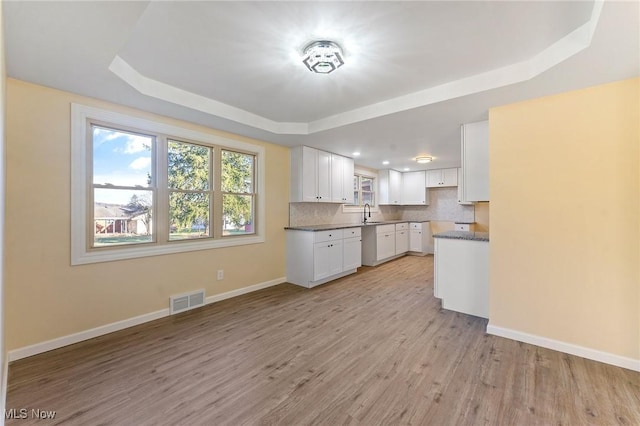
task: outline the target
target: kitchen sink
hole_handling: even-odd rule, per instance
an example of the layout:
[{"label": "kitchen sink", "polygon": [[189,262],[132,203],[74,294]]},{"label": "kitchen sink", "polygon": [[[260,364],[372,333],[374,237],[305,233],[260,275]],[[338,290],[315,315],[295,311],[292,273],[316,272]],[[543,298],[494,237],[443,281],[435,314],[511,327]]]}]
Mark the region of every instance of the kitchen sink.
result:
[{"label": "kitchen sink", "polygon": [[363,224],[365,225],[376,224],[380,224],[385,222],[377,221],[368,221]]}]

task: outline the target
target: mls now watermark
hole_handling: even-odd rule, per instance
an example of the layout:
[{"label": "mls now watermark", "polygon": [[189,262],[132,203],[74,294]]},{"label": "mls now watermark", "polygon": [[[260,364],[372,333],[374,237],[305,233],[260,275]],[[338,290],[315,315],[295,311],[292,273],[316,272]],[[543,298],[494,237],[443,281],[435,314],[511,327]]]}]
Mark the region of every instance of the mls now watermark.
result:
[{"label": "mls now watermark", "polygon": [[4,409],[4,415],[5,419],[54,419],[56,415],[56,411],[38,409],[34,408],[12,408],[10,409]]}]

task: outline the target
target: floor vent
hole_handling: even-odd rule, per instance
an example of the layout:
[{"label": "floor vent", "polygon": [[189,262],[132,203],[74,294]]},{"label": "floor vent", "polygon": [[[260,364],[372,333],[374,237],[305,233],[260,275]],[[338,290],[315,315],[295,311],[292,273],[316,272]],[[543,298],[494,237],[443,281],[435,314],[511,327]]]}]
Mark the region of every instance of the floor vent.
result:
[{"label": "floor vent", "polygon": [[205,293],[204,288],[196,291],[179,295],[171,296],[170,299],[170,313],[174,314],[186,311],[204,305],[205,301]]}]

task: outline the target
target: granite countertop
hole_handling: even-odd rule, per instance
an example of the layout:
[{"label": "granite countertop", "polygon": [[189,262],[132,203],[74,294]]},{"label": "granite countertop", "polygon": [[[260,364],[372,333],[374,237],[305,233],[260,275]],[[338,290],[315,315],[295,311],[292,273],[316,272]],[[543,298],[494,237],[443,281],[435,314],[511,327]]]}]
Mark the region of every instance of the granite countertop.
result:
[{"label": "granite countertop", "polygon": [[341,224],[331,224],[313,225],[309,225],[293,226],[285,227],[285,230],[310,231],[310,232],[323,231],[329,230],[350,228],[357,227],[368,227],[378,225],[394,224],[399,223],[422,222],[430,222],[428,221],[420,221],[398,220],[392,220],[390,221],[378,221],[368,222],[366,225],[361,223]]},{"label": "granite countertop", "polygon": [[446,231],[439,233],[433,235],[434,238],[461,239],[460,240],[488,241],[489,241],[489,232],[482,232],[460,231]]},{"label": "granite countertop", "polygon": [[285,227],[285,230],[310,231],[311,232],[331,230],[358,227],[365,226],[361,224],[324,224],[322,225],[309,225],[295,226]]}]

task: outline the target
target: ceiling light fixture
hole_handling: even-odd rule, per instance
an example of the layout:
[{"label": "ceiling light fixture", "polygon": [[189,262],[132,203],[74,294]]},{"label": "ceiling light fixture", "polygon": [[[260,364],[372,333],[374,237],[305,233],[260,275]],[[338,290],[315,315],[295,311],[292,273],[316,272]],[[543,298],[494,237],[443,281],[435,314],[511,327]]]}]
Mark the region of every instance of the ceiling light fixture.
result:
[{"label": "ceiling light fixture", "polygon": [[303,53],[303,62],[307,67],[311,71],[322,74],[329,74],[344,64],[342,49],[338,44],[331,41],[315,41],[304,48]]},{"label": "ceiling light fixture", "polygon": [[386,160],[381,163],[384,165],[388,165],[389,163],[390,162]]},{"label": "ceiling light fixture", "polygon": [[415,161],[418,163],[423,164],[431,162],[433,159],[432,157],[428,156],[419,156],[415,158]]},{"label": "ceiling light fixture", "polygon": [[352,155],[355,156],[359,156],[362,154],[359,152],[353,152]]}]

